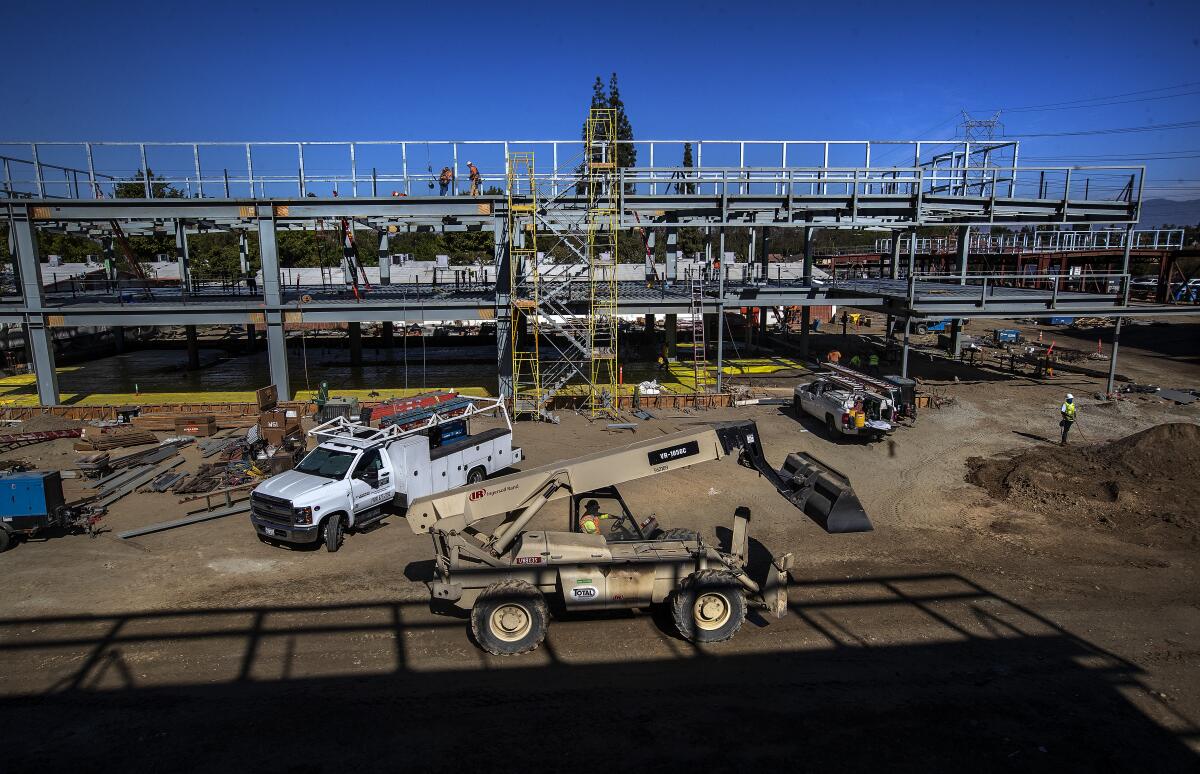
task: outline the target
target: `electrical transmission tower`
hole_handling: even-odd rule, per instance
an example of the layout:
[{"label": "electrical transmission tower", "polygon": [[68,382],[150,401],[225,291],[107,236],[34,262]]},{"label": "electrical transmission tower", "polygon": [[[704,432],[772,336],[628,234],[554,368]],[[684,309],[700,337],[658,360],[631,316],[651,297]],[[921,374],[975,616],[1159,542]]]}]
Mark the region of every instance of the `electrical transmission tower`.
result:
[{"label": "electrical transmission tower", "polygon": [[1004,130],[1003,124],[1000,120],[1001,113],[997,110],[990,118],[974,118],[967,111],[963,109],[960,127],[965,141],[969,143],[994,140],[998,136],[1003,136]]}]

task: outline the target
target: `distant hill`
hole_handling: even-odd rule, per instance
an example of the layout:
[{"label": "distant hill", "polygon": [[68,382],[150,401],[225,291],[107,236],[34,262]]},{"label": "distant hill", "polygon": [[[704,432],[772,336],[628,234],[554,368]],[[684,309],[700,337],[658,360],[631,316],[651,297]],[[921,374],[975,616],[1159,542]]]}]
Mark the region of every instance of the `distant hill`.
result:
[{"label": "distant hill", "polygon": [[1200,199],[1184,200],[1173,200],[1157,198],[1143,200],[1141,215],[1138,227],[1143,229],[1161,227],[1166,225],[1189,226],[1200,224]]}]

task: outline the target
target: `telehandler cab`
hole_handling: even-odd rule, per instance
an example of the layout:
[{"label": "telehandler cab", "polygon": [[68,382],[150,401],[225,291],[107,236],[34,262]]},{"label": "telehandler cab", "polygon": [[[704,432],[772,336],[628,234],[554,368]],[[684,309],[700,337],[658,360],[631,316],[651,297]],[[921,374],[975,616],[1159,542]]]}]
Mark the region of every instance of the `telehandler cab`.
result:
[{"label": "telehandler cab", "polygon": [[[737,450],[739,463],[759,471],[779,493],[829,533],[868,532],[872,526],[845,476],[805,453],[791,453],[777,472],[765,460],[755,422],[739,421],[711,425],[531,469],[412,501],[406,517],[413,532],[431,534],[435,552],[435,579],[431,584],[432,603],[469,611],[471,631],[482,649],[497,655],[513,655],[536,649],[544,639],[549,619],[548,600],[566,611],[641,608],[670,601],[674,622],[683,637],[702,644],[730,639],[743,623],[748,605],[763,607],[781,618],[787,611],[786,583],[793,559],[790,553],[749,566],[749,507],[736,508],[729,547],[712,546],[691,529],[663,529],[653,516],[640,521],[631,514],[615,485],[725,457]],[[570,527],[567,531],[526,530],[530,521],[550,501],[569,498]]]}]

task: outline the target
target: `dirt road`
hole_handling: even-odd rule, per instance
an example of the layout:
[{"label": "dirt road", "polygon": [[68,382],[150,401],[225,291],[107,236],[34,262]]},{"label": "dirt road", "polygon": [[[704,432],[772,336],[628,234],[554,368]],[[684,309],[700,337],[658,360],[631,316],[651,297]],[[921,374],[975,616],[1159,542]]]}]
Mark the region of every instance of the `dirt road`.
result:
[{"label": "dirt road", "polygon": [[[752,620],[729,644],[697,648],[678,638],[664,616],[637,614],[555,620],[544,647],[527,657],[489,657],[469,642],[464,622],[428,611],[429,546],[396,516],[369,534],[351,536],[338,554],[285,550],[261,544],[241,516],[121,543],[111,534],[24,544],[0,557],[7,592],[0,604],[0,708],[6,727],[5,770],[254,770],[258,771],[611,769],[612,760],[638,768],[729,770],[768,764],[802,770],[829,768],[1195,771],[1200,763],[1200,544],[1186,534],[1170,540],[1013,509],[965,480],[967,458],[1033,448],[1053,437],[1060,394],[1075,391],[1090,440],[1114,439],[1165,422],[1198,422],[1198,410],[1148,398],[1095,407],[1096,379],[1068,376],[1050,385],[931,364],[939,392],[955,399],[879,445],[832,443],[815,422],[799,421],[786,406],[747,407],[642,423],[635,435],[605,432],[571,415],[559,427],[523,424],[517,430],[531,465],[669,432],[692,422],[745,417],[757,420],[769,458],[778,465],[789,450],[805,450],[848,472],[877,529],[863,535],[825,536],[746,469],[728,461],[622,487],[631,508],[670,526],[700,526],[706,539],[718,540],[738,504],[752,507],[754,537],[773,550],[797,553],[790,617]],[[1121,350],[1128,370],[1200,383],[1198,353],[1170,356],[1130,346]],[[111,514],[114,531],[175,515],[174,498],[141,495]],[[51,460],[61,447],[46,444],[36,452]],[[538,516],[554,527],[565,513]]]}]

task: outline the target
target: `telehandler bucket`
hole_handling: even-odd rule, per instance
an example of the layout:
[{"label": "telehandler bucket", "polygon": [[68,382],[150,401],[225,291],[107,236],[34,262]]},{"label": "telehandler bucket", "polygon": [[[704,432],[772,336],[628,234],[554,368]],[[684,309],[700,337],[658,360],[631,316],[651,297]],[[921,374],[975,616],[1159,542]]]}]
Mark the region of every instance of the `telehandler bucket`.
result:
[{"label": "telehandler bucket", "polygon": [[789,454],[777,475],[781,480],[777,486],[781,494],[794,504],[827,532],[833,534],[871,531],[873,527],[863,507],[852,489],[849,479],[843,474],[807,453],[794,452]]}]

